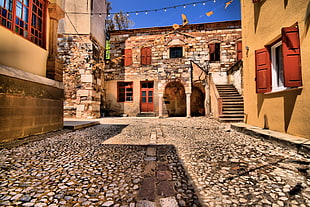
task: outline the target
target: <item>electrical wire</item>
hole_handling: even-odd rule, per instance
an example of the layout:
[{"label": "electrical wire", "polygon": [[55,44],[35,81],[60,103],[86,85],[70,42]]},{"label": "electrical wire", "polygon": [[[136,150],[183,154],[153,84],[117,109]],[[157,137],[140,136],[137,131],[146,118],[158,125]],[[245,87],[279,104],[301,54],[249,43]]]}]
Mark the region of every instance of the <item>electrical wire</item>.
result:
[{"label": "electrical wire", "polygon": [[[199,1],[183,4],[166,7],[159,8],[155,9],[142,10],[132,11],[126,11],[122,13],[129,15],[130,14],[134,14],[138,15],[139,13],[143,13],[147,14],[151,12],[155,12],[163,10],[163,11],[167,11],[169,9],[175,9],[181,7],[186,8],[186,6],[191,5],[196,6],[197,4],[201,4],[205,5],[208,2],[216,2],[216,0],[206,0],[202,1]],[[68,11],[65,13],[72,14],[83,14],[100,15],[110,15],[117,14],[120,12],[82,12]]]}]

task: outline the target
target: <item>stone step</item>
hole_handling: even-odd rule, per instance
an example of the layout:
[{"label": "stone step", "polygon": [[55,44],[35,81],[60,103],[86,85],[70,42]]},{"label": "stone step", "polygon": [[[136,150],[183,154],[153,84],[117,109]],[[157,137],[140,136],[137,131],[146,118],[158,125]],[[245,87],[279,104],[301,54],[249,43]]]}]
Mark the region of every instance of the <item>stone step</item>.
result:
[{"label": "stone step", "polygon": [[242,108],[243,110],[244,106],[243,104],[223,104],[222,107],[223,109],[230,110],[227,108],[237,108],[241,109]]},{"label": "stone step", "polygon": [[244,114],[242,113],[243,114],[239,113],[237,114],[223,114],[219,117],[222,118],[244,118]]},{"label": "stone step", "polygon": [[153,112],[141,112],[137,114],[137,117],[156,117],[156,114]]},{"label": "stone step", "polygon": [[222,122],[243,122],[244,120],[244,118],[220,118],[218,119]]}]

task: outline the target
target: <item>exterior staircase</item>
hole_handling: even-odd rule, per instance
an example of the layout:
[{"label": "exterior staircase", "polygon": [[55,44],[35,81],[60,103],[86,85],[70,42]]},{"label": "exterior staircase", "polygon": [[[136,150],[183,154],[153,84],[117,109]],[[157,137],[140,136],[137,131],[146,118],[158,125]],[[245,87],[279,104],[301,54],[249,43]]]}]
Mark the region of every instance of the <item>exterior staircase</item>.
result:
[{"label": "exterior staircase", "polygon": [[243,122],[244,120],[244,103],[243,98],[239,93],[236,88],[232,85],[226,84],[228,85],[216,85],[216,87],[220,96],[222,100],[222,112],[220,115],[219,120],[225,122]]}]

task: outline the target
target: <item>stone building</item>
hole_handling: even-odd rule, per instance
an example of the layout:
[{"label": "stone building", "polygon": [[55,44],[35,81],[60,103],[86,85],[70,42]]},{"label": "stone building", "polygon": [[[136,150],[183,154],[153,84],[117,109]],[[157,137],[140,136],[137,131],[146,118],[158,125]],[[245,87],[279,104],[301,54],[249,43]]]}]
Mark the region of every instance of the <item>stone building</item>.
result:
[{"label": "stone building", "polygon": [[57,35],[58,21],[65,16],[61,6],[61,1],[57,0],[35,0],[23,1],[11,0],[9,1],[0,1],[0,89],[0,141],[9,141],[35,134],[43,133],[63,128],[63,97],[62,68],[61,63],[57,58]]},{"label": "stone building", "polygon": [[258,0],[241,0],[242,16],[242,28],[244,48],[243,52],[244,70],[244,97],[245,105],[246,123],[254,126],[299,136],[310,138],[310,107],[309,103],[310,99],[310,46],[310,34],[309,30],[310,22],[310,2],[307,0],[289,1],[277,0],[268,1]]},{"label": "stone building", "polygon": [[64,64],[64,82],[65,92],[64,113],[64,117],[89,118],[96,118],[100,117],[100,108],[102,101],[102,86],[104,63],[105,33],[105,22],[107,10],[106,0],[83,0],[79,1],[71,0],[66,0],[64,6],[66,13],[64,20],[60,22],[58,41],[59,49],[59,56]]},{"label": "stone building", "polygon": [[197,24],[182,26],[180,28],[166,27],[144,28],[110,32],[109,59],[106,64],[104,75],[105,103],[105,115],[116,116],[122,115],[129,116],[150,115],[162,117],[163,116],[183,116],[210,115],[209,75],[211,74],[215,83],[220,84],[228,83],[227,70],[237,62],[238,53],[237,48],[238,42],[241,42],[241,21],[228,21],[224,22]]}]

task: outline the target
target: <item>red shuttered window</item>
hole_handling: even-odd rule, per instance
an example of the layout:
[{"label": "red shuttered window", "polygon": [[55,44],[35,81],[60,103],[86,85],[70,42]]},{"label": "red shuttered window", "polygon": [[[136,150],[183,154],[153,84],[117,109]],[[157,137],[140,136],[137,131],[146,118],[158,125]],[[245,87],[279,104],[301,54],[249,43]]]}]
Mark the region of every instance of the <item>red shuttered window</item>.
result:
[{"label": "red shuttered window", "polygon": [[300,47],[299,32],[298,27],[290,27],[282,28],[282,36],[281,40],[265,48],[255,51],[256,69],[256,89],[257,93],[264,93],[272,91],[278,91],[287,89],[289,87],[298,87],[302,86],[301,58],[300,57]]},{"label": "red shuttered window", "polygon": [[151,47],[144,47],[146,48],[142,48],[141,51],[141,65],[150,65],[151,63]]},{"label": "red shuttered window", "polygon": [[125,59],[124,60],[124,66],[128,66],[132,65],[133,61],[132,63],[132,49],[125,49],[124,52]]},{"label": "red shuttered window", "polygon": [[286,87],[297,87],[302,86],[301,64],[300,51],[300,47],[299,32],[297,27],[288,27],[282,29],[282,36],[283,52],[283,56],[284,78],[284,83]]},{"label": "red shuttered window", "polygon": [[47,0],[0,0],[0,24],[5,27],[11,30],[17,34],[23,37],[44,48],[45,48],[45,36],[46,16],[46,12]]},{"label": "red shuttered window", "polygon": [[256,89],[257,93],[263,93],[270,92],[271,90],[271,72],[270,57],[269,50],[266,48],[262,48],[264,49],[256,50],[255,52],[256,72]]},{"label": "red shuttered window", "polygon": [[237,42],[237,51],[236,49],[237,53],[237,61],[241,60],[242,58],[242,41],[238,41],[240,42]]}]

